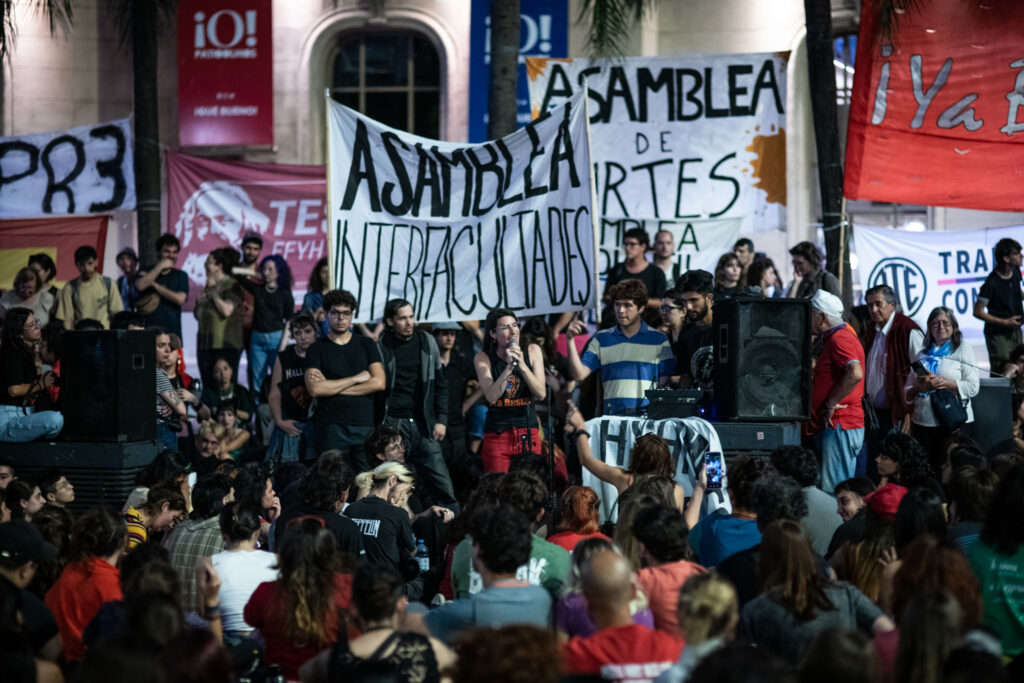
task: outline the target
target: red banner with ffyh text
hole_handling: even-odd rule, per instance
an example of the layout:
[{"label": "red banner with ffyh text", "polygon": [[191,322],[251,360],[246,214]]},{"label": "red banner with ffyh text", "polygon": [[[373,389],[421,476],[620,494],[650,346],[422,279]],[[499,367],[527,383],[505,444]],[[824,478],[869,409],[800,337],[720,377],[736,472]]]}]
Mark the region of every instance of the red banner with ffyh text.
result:
[{"label": "red banner with ffyh text", "polygon": [[271,0],[180,0],[178,7],[178,82],[179,138],[181,146],[273,145],[273,66]]},{"label": "red banner with ffyh text", "polygon": [[175,234],[183,246],[176,266],[186,272],[190,281],[190,293],[185,309],[190,310],[205,282],[204,262],[210,251],[227,245],[239,249],[246,232],[258,232],[263,238],[262,257],[272,254],[281,255],[290,266],[295,281],[294,292],[296,301],[300,303],[315,263],[326,255],[326,171],[324,166],[271,164],[242,162],[224,162],[168,152],[166,156],[168,185],[167,220],[165,231]]},{"label": "red banner with ffyh text", "polygon": [[856,61],[856,70],[846,151],[845,194],[848,198],[989,210],[1024,211],[1024,23],[1024,2],[924,0],[920,9],[899,14],[897,40],[890,44],[876,37],[878,0],[864,0]]},{"label": "red banner with ffyh text", "polygon": [[55,285],[61,286],[79,275],[74,262],[74,251],[81,246],[93,246],[98,253],[97,270],[102,272],[109,216],[91,216],[50,219],[16,219],[0,221],[0,289],[7,290],[11,287],[18,270],[28,265],[29,255],[44,252],[54,260],[57,270]]}]

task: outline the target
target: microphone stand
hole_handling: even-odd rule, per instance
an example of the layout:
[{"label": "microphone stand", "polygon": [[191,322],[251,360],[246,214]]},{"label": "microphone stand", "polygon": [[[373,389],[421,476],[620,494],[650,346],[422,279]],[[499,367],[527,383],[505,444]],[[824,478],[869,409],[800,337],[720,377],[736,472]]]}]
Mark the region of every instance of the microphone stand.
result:
[{"label": "microphone stand", "polygon": [[552,518],[552,527],[555,524],[558,500],[555,490],[555,453],[554,424],[552,406],[552,389],[545,381],[546,394],[545,398],[547,413],[547,432],[549,447],[549,502]]}]

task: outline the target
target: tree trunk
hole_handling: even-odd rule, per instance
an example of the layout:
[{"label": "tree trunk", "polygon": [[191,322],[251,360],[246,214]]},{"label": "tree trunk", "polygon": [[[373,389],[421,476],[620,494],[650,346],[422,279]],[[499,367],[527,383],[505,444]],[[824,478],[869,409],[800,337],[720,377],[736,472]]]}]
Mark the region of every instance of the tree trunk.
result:
[{"label": "tree trunk", "polygon": [[817,155],[823,226],[826,249],[826,269],[841,278],[843,297],[848,306],[852,301],[852,282],[850,273],[849,250],[850,229],[842,230],[842,202],[843,170],[839,147],[833,41],[831,26],[831,0],[804,0],[809,70],[809,81]]},{"label": "tree trunk", "polygon": [[142,263],[155,263],[155,243],[161,232],[161,155],[159,136],[157,70],[158,41],[157,36],[157,10],[153,0],[133,0],[131,12],[131,28],[134,106],[133,112],[135,141],[134,149],[135,178],[137,198],[137,223],[139,255]]},{"label": "tree trunk", "polygon": [[517,112],[518,64],[520,37],[520,0],[490,0],[490,76],[488,135],[490,139],[495,139],[513,132],[517,127]]}]

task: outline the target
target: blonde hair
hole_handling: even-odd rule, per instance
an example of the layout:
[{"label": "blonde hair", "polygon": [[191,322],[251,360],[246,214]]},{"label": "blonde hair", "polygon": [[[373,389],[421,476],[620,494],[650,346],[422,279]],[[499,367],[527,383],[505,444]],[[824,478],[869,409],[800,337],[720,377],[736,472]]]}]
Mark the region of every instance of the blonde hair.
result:
[{"label": "blonde hair", "polygon": [[363,472],[356,476],[355,483],[358,488],[368,490],[373,487],[385,482],[392,476],[396,476],[399,482],[405,484],[413,484],[413,476],[409,468],[402,464],[397,462],[385,462],[370,471]]},{"label": "blonde hair", "polygon": [[697,644],[726,634],[738,621],[738,599],[735,589],[727,579],[713,571],[706,574],[695,575],[688,579],[680,589],[678,601],[678,613],[679,623],[687,644]]},{"label": "blonde hair", "polygon": [[223,441],[226,435],[226,431],[224,427],[218,423],[212,420],[206,420],[201,424],[197,433],[197,437],[200,439],[210,436],[214,436],[219,441]]}]

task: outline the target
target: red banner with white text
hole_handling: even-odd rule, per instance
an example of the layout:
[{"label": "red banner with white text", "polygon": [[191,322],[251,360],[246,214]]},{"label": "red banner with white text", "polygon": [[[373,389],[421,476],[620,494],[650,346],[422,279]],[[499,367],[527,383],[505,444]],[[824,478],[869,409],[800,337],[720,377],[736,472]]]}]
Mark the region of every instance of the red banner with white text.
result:
[{"label": "red banner with white text", "polygon": [[326,256],[326,171],[324,166],[270,164],[246,162],[226,162],[167,152],[166,157],[168,186],[166,231],[175,234],[183,246],[176,266],[186,272],[190,281],[190,292],[186,307],[189,311],[205,283],[204,262],[210,251],[227,245],[239,249],[246,232],[258,232],[263,240],[262,257],[272,254],[282,255],[291,268],[295,282],[294,291],[297,302],[301,301],[316,262]]},{"label": "red banner with white text", "polygon": [[6,290],[11,287],[18,270],[28,265],[29,256],[36,253],[46,253],[55,262],[57,273],[54,284],[61,286],[79,275],[74,262],[74,251],[81,246],[93,246],[98,253],[97,270],[102,272],[109,216],[90,216],[84,217],[0,220],[0,289]]},{"label": "red banner with white text", "polygon": [[178,83],[179,139],[181,146],[249,146],[273,144],[273,67],[271,0],[180,0],[178,7]]},{"label": "red banner with white text", "polygon": [[897,15],[897,40],[888,43],[876,35],[879,0],[864,0],[863,4],[847,142],[844,191],[847,198],[989,210],[1024,211],[1024,194],[1021,190],[1024,165],[1024,2],[924,0],[920,7]]}]

